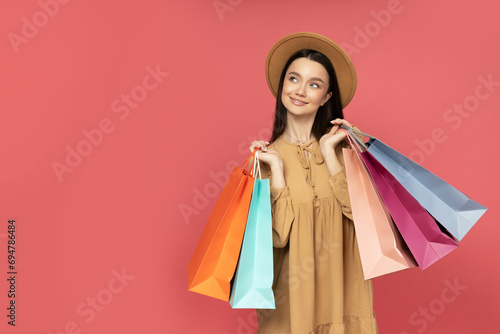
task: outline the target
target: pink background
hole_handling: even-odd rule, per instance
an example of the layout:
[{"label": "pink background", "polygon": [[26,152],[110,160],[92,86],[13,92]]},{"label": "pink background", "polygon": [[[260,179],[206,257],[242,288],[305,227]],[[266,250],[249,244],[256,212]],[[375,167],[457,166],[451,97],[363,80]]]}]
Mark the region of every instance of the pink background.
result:
[{"label": "pink background", "polygon": [[[227,303],[187,291],[187,265],[220,190],[220,179],[227,173],[228,163],[245,160],[251,140],[269,138],[274,103],[263,76],[266,53],[280,37],[295,31],[314,31],[328,36],[348,49],[358,71],[359,86],[353,101],[345,110],[345,117],[361,129],[376,136],[423,165],[490,209],[455,251],[425,271],[414,269],[375,279],[375,309],[381,333],[497,333],[500,325],[498,245],[498,195],[499,183],[496,141],[500,92],[498,1],[474,1],[387,0],[381,1],[257,1],[228,0],[170,1],[32,1],[0,2],[0,128],[1,185],[0,211],[0,329],[4,333],[249,333],[257,330],[253,311],[231,309]],[[17,224],[16,263],[17,277],[16,328],[7,325],[7,220],[14,218]],[[82,154],[65,161],[74,149]],[[53,165],[66,168],[59,177]]]}]

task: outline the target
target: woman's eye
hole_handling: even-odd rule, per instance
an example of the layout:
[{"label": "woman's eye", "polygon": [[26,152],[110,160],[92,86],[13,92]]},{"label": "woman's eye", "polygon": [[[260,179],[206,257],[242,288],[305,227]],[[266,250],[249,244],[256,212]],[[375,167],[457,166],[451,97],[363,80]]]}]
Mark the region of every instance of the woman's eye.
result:
[{"label": "woman's eye", "polygon": [[290,77],[290,79],[289,80],[293,82],[297,82],[297,79],[294,77]]},{"label": "woman's eye", "polygon": [[319,88],[319,85],[315,83],[312,83],[311,86],[315,88]]}]

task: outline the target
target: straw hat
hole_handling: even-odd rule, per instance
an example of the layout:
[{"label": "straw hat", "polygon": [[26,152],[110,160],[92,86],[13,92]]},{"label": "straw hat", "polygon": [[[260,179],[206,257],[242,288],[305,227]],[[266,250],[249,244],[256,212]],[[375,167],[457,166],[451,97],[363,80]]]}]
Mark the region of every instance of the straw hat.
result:
[{"label": "straw hat", "polygon": [[331,40],[319,34],[308,32],[298,32],[286,36],[281,39],[273,46],[269,52],[266,60],[265,69],[266,79],[269,87],[274,96],[276,97],[278,89],[280,77],[283,69],[289,58],[296,52],[303,49],[311,49],[320,52],[329,58],[335,70],[339,88],[340,98],[341,104],[343,109],[352,99],[356,90],[357,78],[355,68],[349,56],[341,47]]}]

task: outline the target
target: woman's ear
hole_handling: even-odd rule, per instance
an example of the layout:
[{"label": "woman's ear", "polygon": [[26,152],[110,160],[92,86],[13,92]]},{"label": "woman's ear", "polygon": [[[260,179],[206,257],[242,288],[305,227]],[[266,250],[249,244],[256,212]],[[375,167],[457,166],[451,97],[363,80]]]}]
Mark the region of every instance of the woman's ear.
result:
[{"label": "woman's ear", "polygon": [[333,95],[332,92],[330,92],[326,94],[322,101],[321,106],[323,106],[332,96]]}]

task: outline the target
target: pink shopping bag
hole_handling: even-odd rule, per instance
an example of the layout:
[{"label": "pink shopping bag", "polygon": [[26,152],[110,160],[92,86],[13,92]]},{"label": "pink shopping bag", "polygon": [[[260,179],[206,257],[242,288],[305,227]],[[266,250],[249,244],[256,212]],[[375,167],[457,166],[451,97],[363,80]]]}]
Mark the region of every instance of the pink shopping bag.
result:
[{"label": "pink shopping bag", "polygon": [[424,269],[428,267],[458,247],[457,242],[441,230],[434,219],[401,184],[397,180],[394,176],[390,173],[367,151],[361,153],[361,156],[371,175],[399,230],[420,267]]},{"label": "pink shopping bag", "polygon": [[394,224],[390,215],[384,203],[380,197],[359,155],[354,144],[352,144],[354,150],[343,148],[348,187],[356,235],[365,280],[386,274],[416,266],[415,261]]}]

